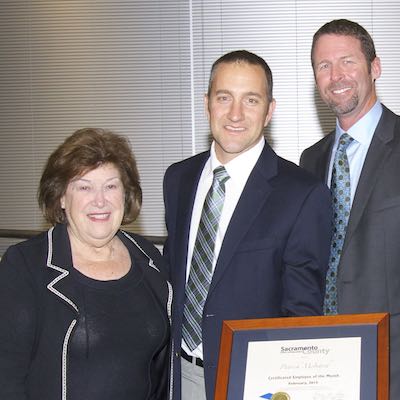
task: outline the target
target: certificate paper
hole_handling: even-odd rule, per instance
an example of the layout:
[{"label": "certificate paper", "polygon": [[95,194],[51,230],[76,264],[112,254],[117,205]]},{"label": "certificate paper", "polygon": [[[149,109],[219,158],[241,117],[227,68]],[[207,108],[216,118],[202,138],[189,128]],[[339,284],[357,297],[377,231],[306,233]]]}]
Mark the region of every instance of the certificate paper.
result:
[{"label": "certificate paper", "polygon": [[243,400],[277,399],[282,400],[360,400],[361,337],[342,337],[337,338],[249,342],[248,346]]}]

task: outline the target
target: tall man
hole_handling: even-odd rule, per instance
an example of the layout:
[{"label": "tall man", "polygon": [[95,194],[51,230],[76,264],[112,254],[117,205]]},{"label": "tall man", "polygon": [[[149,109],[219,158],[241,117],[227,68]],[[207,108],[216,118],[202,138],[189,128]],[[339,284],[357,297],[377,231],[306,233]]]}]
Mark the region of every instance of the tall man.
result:
[{"label": "tall man", "polygon": [[373,40],[365,29],[358,24],[347,20],[334,20],[321,27],[314,35],[311,56],[315,79],[321,97],[337,117],[336,129],[302,154],[300,164],[330,184],[334,201],[334,227],[325,301],[325,314],[351,313],[390,312],[391,377],[391,400],[400,399],[400,220],[400,118],[388,109],[377,100],[375,84],[381,73],[380,59],[376,55]]},{"label": "tall man", "polygon": [[[272,74],[266,62],[256,55],[245,51],[236,51],[223,56],[213,64],[205,105],[213,138],[211,150],[170,166],[165,175],[164,192],[168,238],[164,251],[169,261],[174,292],[173,329],[174,357],[174,399],[204,399],[213,400],[222,320],[301,315],[314,315],[322,313],[323,294],[331,231],[330,195],[327,186],[302,169],[276,155],[263,137],[263,130],[270,121],[275,108],[275,102],[272,96]],[[180,380],[182,364],[182,391]]]}]

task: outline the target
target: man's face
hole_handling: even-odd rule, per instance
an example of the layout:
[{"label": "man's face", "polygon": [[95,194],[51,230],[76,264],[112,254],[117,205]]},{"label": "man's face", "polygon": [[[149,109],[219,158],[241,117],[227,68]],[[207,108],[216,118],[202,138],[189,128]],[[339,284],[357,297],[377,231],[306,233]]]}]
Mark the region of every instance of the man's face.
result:
[{"label": "man's face", "polygon": [[224,164],[253,147],[260,139],[263,134],[263,129],[270,122],[275,106],[275,101],[269,102],[267,96],[267,86],[265,73],[262,67],[257,65],[251,65],[245,62],[237,63],[222,63],[217,66],[209,96],[205,96],[205,104],[211,130],[215,143],[216,154],[219,161]]},{"label": "man's face", "polygon": [[367,61],[361,49],[361,45],[359,40],[351,36],[338,35],[332,34],[325,34],[320,37],[316,43],[313,55],[313,65],[315,78],[321,98],[328,105],[338,118],[341,123],[344,122],[342,128],[346,129],[351,126],[367,113],[376,101],[376,96],[374,80],[380,77],[381,70],[379,58],[375,58],[371,65],[371,70],[369,73]]}]

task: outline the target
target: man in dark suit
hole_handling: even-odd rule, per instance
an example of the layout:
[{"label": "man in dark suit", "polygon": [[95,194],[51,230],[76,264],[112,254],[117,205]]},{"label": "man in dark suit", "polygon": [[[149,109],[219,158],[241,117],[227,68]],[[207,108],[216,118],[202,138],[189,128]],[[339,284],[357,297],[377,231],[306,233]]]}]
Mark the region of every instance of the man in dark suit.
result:
[{"label": "man in dark suit", "polygon": [[[315,79],[321,97],[337,117],[336,129],[302,154],[300,165],[331,184],[332,193],[336,191],[335,170],[335,159],[344,136],[350,139],[341,161],[347,163],[349,192],[348,201],[349,212],[344,222],[344,227],[340,227],[334,212],[334,233],[333,237],[325,303],[326,314],[390,312],[390,361],[391,372],[390,395],[391,400],[400,400],[400,246],[398,241],[400,236],[400,186],[399,182],[400,160],[400,118],[379,102],[376,95],[375,82],[381,75],[380,59],[376,56],[373,40],[365,29],[358,24],[347,20],[334,20],[321,27],[314,36],[311,55]],[[342,229],[342,244],[339,253],[334,246],[336,233]],[[334,284],[328,280],[334,278]],[[341,176],[346,177],[346,171]]]},{"label": "man in dark suit", "polygon": [[213,64],[205,104],[213,138],[211,150],[170,166],[165,174],[164,191],[168,237],[164,250],[169,263],[174,292],[173,325],[174,363],[174,399],[214,399],[214,394],[222,320],[321,314],[331,232],[331,214],[330,195],[327,186],[302,169],[276,155],[263,137],[263,130],[271,119],[275,106],[272,94],[272,74],[266,62],[256,55],[245,51],[237,51],[224,55]]}]

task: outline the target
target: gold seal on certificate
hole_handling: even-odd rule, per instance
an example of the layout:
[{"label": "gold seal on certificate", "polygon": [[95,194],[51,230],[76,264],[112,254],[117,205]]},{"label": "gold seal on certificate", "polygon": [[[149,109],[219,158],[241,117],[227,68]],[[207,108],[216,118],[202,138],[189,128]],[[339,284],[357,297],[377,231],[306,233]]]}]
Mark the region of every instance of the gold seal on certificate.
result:
[{"label": "gold seal on certificate", "polygon": [[290,400],[290,395],[284,392],[276,392],[271,398],[271,400]]}]

